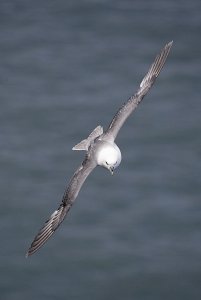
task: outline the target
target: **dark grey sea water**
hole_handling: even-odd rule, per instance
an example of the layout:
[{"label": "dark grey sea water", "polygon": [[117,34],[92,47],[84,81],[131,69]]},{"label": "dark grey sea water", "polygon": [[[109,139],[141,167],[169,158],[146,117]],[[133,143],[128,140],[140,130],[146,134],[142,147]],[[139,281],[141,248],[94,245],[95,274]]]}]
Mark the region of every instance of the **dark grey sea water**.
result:
[{"label": "dark grey sea water", "polygon": [[[56,300],[70,299],[83,300],[160,300],[174,300],[201,299],[201,87],[201,0],[149,0],[94,0],[20,1],[0,0],[0,7],[0,230],[1,234],[0,261],[0,298],[4,300]],[[71,151],[71,147],[87,136],[99,123],[106,128],[112,117],[121,104],[134,92],[156,54],[164,44],[173,39],[175,44],[161,74],[154,87],[120,132],[117,142],[122,151],[123,161],[113,176],[98,167],[86,181],[74,206],[62,226],[41,250],[29,259],[25,259],[25,254],[35,234],[50,214],[58,207],[67,182],[85,154]]]}]

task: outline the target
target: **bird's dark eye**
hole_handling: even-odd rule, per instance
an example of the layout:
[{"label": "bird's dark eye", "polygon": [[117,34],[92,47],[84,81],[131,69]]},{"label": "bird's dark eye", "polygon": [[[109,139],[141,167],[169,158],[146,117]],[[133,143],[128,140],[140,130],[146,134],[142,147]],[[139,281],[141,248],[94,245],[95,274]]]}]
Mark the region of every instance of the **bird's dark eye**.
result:
[{"label": "bird's dark eye", "polygon": [[106,165],[109,165],[107,161],[106,160]]}]

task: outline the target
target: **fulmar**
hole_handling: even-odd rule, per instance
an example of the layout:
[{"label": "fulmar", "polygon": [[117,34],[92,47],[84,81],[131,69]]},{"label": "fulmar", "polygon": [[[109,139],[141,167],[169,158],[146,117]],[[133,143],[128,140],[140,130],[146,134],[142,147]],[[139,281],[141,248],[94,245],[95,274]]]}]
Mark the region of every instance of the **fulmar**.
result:
[{"label": "fulmar", "polygon": [[126,120],[136,108],[150,89],[154,83],[165,63],[173,43],[173,40],[165,45],[155,59],[141,83],[136,93],[129,98],[117,112],[106,130],[104,131],[100,125],[95,128],[88,137],[73,147],[73,150],[82,150],[87,152],[82,163],[75,172],[70,181],[65,191],[60,205],[48,219],[35,237],[26,255],[26,258],[38,250],[48,240],[63,221],[78,195],[81,188],[86,179],[92,171],[97,165],[106,168],[112,174],[119,165],[121,161],[121,152],[118,146],[116,145],[115,140],[119,131]]}]

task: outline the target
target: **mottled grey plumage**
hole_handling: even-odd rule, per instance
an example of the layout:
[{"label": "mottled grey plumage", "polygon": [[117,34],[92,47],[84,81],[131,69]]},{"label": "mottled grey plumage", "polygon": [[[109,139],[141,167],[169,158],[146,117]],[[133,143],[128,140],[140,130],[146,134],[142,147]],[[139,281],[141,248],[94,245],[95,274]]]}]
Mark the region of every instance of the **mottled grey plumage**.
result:
[{"label": "mottled grey plumage", "polygon": [[89,136],[89,137],[73,147],[73,150],[85,150],[86,154],[85,158],[80,167],[76,171],[71,179],[67,188],[63,196],[62,202],[57,210],[49,218],[36,236],[29,249],[26,255],[27,256],[31,255],[39,249],[50,237],[62,222],[75,200],[84,182],[93,169],[98,165],[102,166],[109,170],[113,175],[113,170],[121,163],[121,153],[118,147],[114,142],[119,131],[125,121],[142,100],[152,86],[159,74],[167,58],[173,42],[171,42],[166,45],[156,57],[148,72],[143,79],[137,92],[132,96],[128,100],[119,110],[114,117],[107,130],[103,134],[103,130],[101,126],[96,127]]}]

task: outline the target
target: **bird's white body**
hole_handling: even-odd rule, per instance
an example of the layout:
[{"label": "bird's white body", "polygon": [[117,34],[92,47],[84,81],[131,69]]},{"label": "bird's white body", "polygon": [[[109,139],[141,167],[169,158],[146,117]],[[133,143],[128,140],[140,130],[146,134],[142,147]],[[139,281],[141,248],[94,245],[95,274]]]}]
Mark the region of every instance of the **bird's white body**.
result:
[{"label": "bird's white body", "polygon": [[110,142],[102,141],[101,140],[97,142],[98,146],[97,144],[96,158],[97,162],[98,165],[110,170],[111,173],[113,173],[113,170],[118,167],[121,162],[121,152],[119,148],[114,142]]}]

